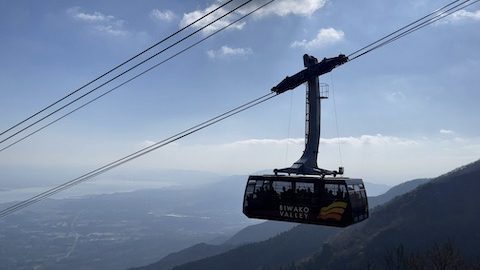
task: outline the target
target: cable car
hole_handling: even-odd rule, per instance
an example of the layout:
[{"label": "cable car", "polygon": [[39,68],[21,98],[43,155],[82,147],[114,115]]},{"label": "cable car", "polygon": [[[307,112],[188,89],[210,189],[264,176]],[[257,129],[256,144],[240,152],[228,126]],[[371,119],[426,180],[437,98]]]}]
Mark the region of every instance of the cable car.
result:
[{"label": "cable car", "polygon": [[250,218],[266,219],[340,227],[345,227],[363,221],[369,217],[367,194],[362,179],[342,177],[336,177],[343,174],[344,170],[342,166],[336,171],[322,169],[317,166],[317,160],[320,135],[320,124],[321,100],[328,97],[328,90],[325,85],[321,92],[318,77],[322,74],[329,72],[337,66],[342,64],[348,60],[343,54],[333,58],[325,58],[320,62],[312,56],[304,55],[304,64],[306,69],[292,76],[285,79],[271,90],[278,93],[293,89],[307,81],[306,120],[305,149],[301,158],[290,167],[281,169],[275,169],[273,175],[253,175],[249,176],[245,190],[243,205],[243,213]]},{"label": "cable car", "polygon": [[344,227],[359,222],[368,218],[368,205],[365,188],[362,180],[340,177],[321,177],[266,175],[251,175],[248,180],[245,192],[243,208],[244,214],[250,218],[297,222],[340,227]]}]

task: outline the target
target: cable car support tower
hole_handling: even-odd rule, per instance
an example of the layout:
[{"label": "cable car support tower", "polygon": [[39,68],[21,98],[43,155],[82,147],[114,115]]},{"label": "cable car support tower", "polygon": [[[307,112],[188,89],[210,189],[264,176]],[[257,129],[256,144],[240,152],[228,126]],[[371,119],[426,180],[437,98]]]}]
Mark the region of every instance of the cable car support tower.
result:
[{"label": "cable car support tower", "polygon": [[328,175],[343,175],[344,168],[340,166],[338,170],[327,170],[318,167],[317,162],[319,144],[320,140],[321,126],[321,100],[328,98],[328,92],[327,85],[319,85],[319,76],[329,72],[338,66],[347,62],[348,58],[342,54],[336,57],[330,58],[325,58],[319,62],[315,57],[305,54],[303,58],[305,69],[290,77],[287,77],[271,90],[279,94],[292,89],[306,82],[306,115],[305,138],[305,149],[301,157],[290,167],[279,169],[274,169],[275,175],[282,173],[300,175],[320,175],[322,178]]}]

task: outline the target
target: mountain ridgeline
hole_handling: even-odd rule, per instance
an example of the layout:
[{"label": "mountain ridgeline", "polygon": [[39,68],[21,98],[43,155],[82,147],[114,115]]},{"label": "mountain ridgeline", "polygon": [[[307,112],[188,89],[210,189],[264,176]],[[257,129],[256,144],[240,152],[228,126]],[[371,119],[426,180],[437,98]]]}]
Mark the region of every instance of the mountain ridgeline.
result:
[{"label": "mountain ridgeline", "polygon": [[311,254],[318,250],[319,246],[332,236],[339,232],[341,229],[333,227],[322,227],[315,225],[301,225],[295,227],[289,231],[267,240],[242,246],[231,250],[225,253],[189,263],[173,268],[176,270],[192,270],[207,269],[211,270],[230,269],[261,269],[266,267],[275,269],[302,259],[307,254]]},{"label": "mountain ridgeline", "polygon": [[421,185],[426,183],[432,179],[427,179],[423,178],[425,179],[416,179],[405,182],[400,184],[393,187],[383,194],[377,196],[369,197],[368,200],[369,206],[370,208],[374,208],[387,202],[398,196],[399,196],[411,191]]},{"label": "mountain ridgeline", "polygon": [[[233,248],[223,253],[218,253],[174,267],[175,270],[266,269],[311,270],[326,269],[469,269],[480,257],[478,246],[480,235],[477,229],[480,225],[480,209],[477,203],[477,191],[480,187],[480,160],[433,179],[416,179],[394,187],[384,194],[370,198],[371,217],[366,221],[344,229],[307,225],[299,225],[270,239]],[[167,270],[171,268],[147,268]]]},{"label": "mountain ridgeline", "polygon": [[[304,225],[298,225],[294,223],[276,222],[268,221],[260,224],[248,226],[221,245],[215,246],[202,243],[165,257],[158,262],[144,267],[134,268],[140,270],[169,270],[177,266],[175,269],[226,269],[260,269],[264,267],[275,269],[305,258],[318,252],[326,241],[343,230],[341,229],[320,226]],[[392,188],[382,195],[370,197],[370,206],[374,207],[412,190],[428,181],[428,179],[419,179],[406,182]]]},{"label": "mountain ridgeline", "polygon": [[268,221],[262,223],[248,226],[238,232],[223,243],[218,245],[203,243],[198,244],[166,256],[157,262],[143,267],[133,268],[130,270],[169,270],[176,266],[224,253],[239,246],[266,240],[292,228],[297,225],[293,223],[274,221]]},{"label": "mountain ridgeline", "polygon": [[[433,179],[412,191],[396,198],[388,203],[381,206],[374,212],[369,220],[359,226],[348,229],[336,236],[319,252],[304,263],[299,265],[294,269],[387,269],[389,253],[401,247],[402,253],[411,258],[417,257],[425,251],[451,242],[452,248],[450,254],[457,253],[456,262],[451,262],[453,266],[445,269],[467,269],[467,264],[475,264],[480,256],[478,245],[480,241],[480,234],[478,230],[480,223],[480,208],[478,204],[478,191],[480,187],[480,160]],[[435,269],[435,261],[417,261],[417,267],[422,265],[424,269]],[[446,255],[436,259],[445,259]]]}]

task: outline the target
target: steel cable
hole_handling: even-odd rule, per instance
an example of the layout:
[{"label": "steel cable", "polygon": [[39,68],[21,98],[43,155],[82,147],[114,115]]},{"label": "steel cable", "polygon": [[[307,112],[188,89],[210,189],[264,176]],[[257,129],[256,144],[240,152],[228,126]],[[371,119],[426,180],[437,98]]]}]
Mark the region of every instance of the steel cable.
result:
[{"label": "steel cable", "polygon": [[[466,0],[452,7],[450,6],[458,2],[458,0],[450,3],[425,16],[420,19],[413,22],[372,43],[348,55],[349,61],[352,61],[370,52],[386,45],[401,38],[414,32],[420,29],[446,17],[460,10],[470,6],[480,1],[480,0],[476,0],[472,2],[470,0]],[[435,15],[432,17],[433,13]],[[446,9],[449,6],[450,8]]]},{"label": "steel cable", "polygon": [[81,176],[41,193],[21,202],[15,204],[0,211],[0,219],[23,208],[49,197],[59,192],[74,186],[106,172],[127,162],[131,161],[151,152],[190,135],[237,114],[269,100],[278,94],[271,92],[267,94],[246,103],[194,126],[144,148],[107,164],[99,168],[86,173]]},{"label": "steel cable", "polygon": [[56,119],[41,127],[34,131],[2,148],[0,148],[0,152],[4,151],[24,140],[28,138],[68,116],[86,106],[108,94],[114,91],[124,85],[132,81],[150,71],[181,54],[190,49],[196,46],[215,35],[238,22],[252,14],[262,8],[276,0],[272,0],[259,7],[240,17],[203,38],[178,52],[164,60],[154,65],[138,74],[116,86],[104,93],[76,108]]},{"label": "steel cable", "polygon": [[45,111],[56,105],[71,96],[95,82],[101,79],[116,70],[142,55],[161,44],[180,33],[189,28],[198,22],[211,15],[211,14],[224,7],[234,0],[229,0],[224,3],[220,5],[216,8],[210,11],[192,22],[173,33],[154,44],[137,54],[99,76],[78,88],[61,98],[42,109],[31,115],[23,120],[1,132],[0,135],[1,136]]},{"label": "steel cable", "polygon": [[175,46],[194,35],[234,12],[254,0],[249,0],[233,9],[212,21],[196,30],[185,37],[168,46],[160,51],[152,55],[131,67],[110,79],[89,91],[48,114],[30,124],[0,141],[0,145],[1,144],[25,131],[35,125],[48,118],[69,106],[78,101],[89,95],[102,87],[115,80],[143,64],[157,56]]},{"label": "steel cable", "polygon": [[[156,143],[150,146],[144,148],[126,156],[109,163],[101,167],[84,174],[83,175],[36,195],[26,200],[14,204],[0,211],[0,218],[2,218],[17,211],[51,196],[57,193],[81,183],[106,172],[127,162],[131,161],[151,152],[199,131],[228,118],[233,116],[250,108],[258,105],[276,96],[278,94],[271,92],[260,97],[236,107],[228,111],[210,119],[178,133]],[[221,31],[229,26],[234,24],[264,7],[275,1],[276,0],[271,0],[260,6],[227,25],[216,31],[216,32],[193,44],[164,61],[168,61],[170,59],[196,45],[215,34]],[[146,72],[161,64],[160,63],[144,71]]]}]

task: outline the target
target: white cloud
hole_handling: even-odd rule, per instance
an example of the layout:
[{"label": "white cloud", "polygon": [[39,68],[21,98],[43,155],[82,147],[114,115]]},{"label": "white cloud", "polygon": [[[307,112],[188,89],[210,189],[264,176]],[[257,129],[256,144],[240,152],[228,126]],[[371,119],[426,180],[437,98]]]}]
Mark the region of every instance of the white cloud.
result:
[{"label": "white cloud", "polygon": [[118,19],[111,15],[107,15],[97,11],[90,13],[85,12],[79,7],[68,8],[67,13],[68,15],[75,20],[87,24],[90,28],[90,29],[98,33],[105,34],[112,36],[124,36],[128,34],[128,31],[124,29],[125,20]]},{"label": "white cloud", "polygon": [[150,17],[156,20],[160,21],[169,22],[175,19],[176,17],[175,13],[170,10],[165,10],[153,9],[150,13]]},{"label": "white cloud", "polygon": [[474,11],[460,10],[443,19],[438,22],[442,23],[455,23],[467,21],[480,21],[480,10]]},{"label": "white cloud", "polygon": [[294,41],[291,45],[291,47],[299,47],[307,49],[313,49],[325,47],[336,43],[343,40],[345,35],[343,31],[332,28],[324,28],[320,29],[315,38],[311,40]]},{"label": "white cloud", "polygon": [[[278,0],[270,4],[259,10],[254,14],[257,18],[264,17],[268,15],[273,15],[284,16],[288,15],[309,16],[325,5],[326,0]],[[257,8],[266,2],[266,0],[256,1],[243,7],[214,23],[203,30],[205,34],[211,33],[219,29],[228,25],[240,16],[244,15]],[[184,14],[179,26],[183,27],[191,23],[220,6],[219,0],[206,8],[197,10]],[[229,11],[231,7],[227,8],[221,8],[206,18],[196,23],[194,27],[200,28],[213,21]],[[246,24],[244,21],[228,27],[231,29],[241,30]]]},{"label": "white cloud", "polygon": [[[182,19],[180,23],[180,27],[184,27],[192,23],[196,20],[208,13],[221,6],[217,3],[215,3],[203,10],[198,10],[184,14]],[[202,31],[207,34],[214,32],[228,25],[234,21],[234,17],[233,19],[232,16],[226,16],[207,27]],[[196,28],[200,28],[205,26],[214,21],[220,17],[228,12],[225,8],[220,8],[220,9],[193,25]],[[245,26],[245,22],[241,22],[231,26],[230,29],[235,29],[240,30]]]},{"label": "white cloud", "polygon": [[406,99],[406,95],[401,91],[393,91],[395,92],[388,93],[385,95],[385,99],[389,102],[391,103],[404,102]]},{"label": "white cloud", "polygon": [[89,14],[81,12],[75,14],[75,18],[77,18],[77,19],[89,22],[97,22],[108,21],[115,18],[112,16],[107,16],[99,12],[94,12],[93,14]]},{"label": "white cloud", "polygon": [[285,139],[252,139],[239,141],[228,144],[228,145],[233,146],[248,146],[269,145],[303,145],[304,143],[304,139],[302,138],[289,138]]},{"label": "white cloud", "polygon": [[220,49],[216,50],[208,50],[207,53],[208,56],[213,59],[218,58],[222,58],[240,56],[244,56],[252,54],[254,52],[249,48],[233,48],[226,46],[222,46]]},{"label": "white cloud", "polygon": [[114,36],[123,36],[127,35],[128,32],[123,30],[121,30],[111,25],[96,25],[98,26],[94,26],[94,29],[101,33],[105,33]]},{"label": "white cloud", "polygon": [[391,136],[386,136],[379,134],[374,135],[363,135],[359,137],[343,137],[332,139],[321,139],[321,144],[337,144],[339,143],[345,145],[349,145],[358,147],[361,146],[390,146],[394,145],[399,146],[411,146],[420,144],[417,140],[413,140]]},{"label": "white cloud", "polygon": [[443,129],[442,128],[439,132],[442,134],[452,134],[455,132],[453,130]]},{"label": "white cloud", "polygon": [[148,147],[153,145],[157,142],[155,142],[151,140],[146,140],[142,142],[138,145],[142,148]]},{"label": "white cloud", "polygon": [[474,12],[463,10],[459,10],[459,11],[451,15],[455,18],[460,19],[465,19],[480,20],[480,10],[472,11]]},{"label": "white cloud", "polygon": [[[316,11],[324,6],[327,0],[277,0],[271,4],[259,10],[256,14],[257,17],[262,16],[272,15],[285,16],[289,15],[308,16],[312,15]],[[266,1],[257,2],[251,6],[247,9],[242,9],[240,12],[243,14],[260,6]]]},{"label": "white cloud", "polygon": [[[418,141],[414,140],[401,138],[393,136],[385,136],[381,134],[374,135],[363,135],[359,137],[350,137],[328,138],[320,138],[320,145],[338,145],[338,144],[354,146],[375,146],[398,145],[402,146],[417,145]],[[254,139],[239,141],[230,144],[233,145],[254,146],[263,145],[298,145],[303,146],[304,142],[304,138],[289,138],[287,139]]]}]

